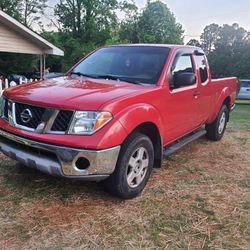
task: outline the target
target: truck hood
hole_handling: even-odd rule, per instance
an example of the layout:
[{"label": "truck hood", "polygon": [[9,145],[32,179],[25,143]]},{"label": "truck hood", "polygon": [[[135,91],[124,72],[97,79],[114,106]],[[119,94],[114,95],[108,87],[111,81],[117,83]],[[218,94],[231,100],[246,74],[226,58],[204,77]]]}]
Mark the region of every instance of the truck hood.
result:
[{"label": "truck hood", "polygon": [[137,92],[141,92],[146,89],[145,86],[131,84],[129,83],[102,79],[102,80],[93,79],[82,77],[70,77],[66,76],[39,82],[23,84],[6,90],[4,94],[7,98],[14,101],[48,107],[63,109],[82,110],[97,110],[105,103],[121,97],[136,94]]}]

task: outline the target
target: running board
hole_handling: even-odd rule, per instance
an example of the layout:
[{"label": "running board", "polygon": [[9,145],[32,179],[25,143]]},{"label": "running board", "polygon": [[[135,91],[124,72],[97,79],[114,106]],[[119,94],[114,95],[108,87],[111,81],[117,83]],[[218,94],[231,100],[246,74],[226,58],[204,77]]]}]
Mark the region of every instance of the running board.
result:
[{"label": "running board", "polygon": [[187,136],[180,140],[176,143],[169,147],[168,147],[164,150],[163,151],[163,157],[165,158],[169,156],[185,146],[190,143],[202,137],[206,134],[206,130],[202,130],[204,129],[200,130]]}]

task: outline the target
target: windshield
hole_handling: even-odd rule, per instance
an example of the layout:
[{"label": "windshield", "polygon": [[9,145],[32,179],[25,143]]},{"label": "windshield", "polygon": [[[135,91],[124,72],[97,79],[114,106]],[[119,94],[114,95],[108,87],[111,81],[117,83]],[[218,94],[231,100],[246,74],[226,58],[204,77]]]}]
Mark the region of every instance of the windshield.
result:
[{"label": "windshield", "polygon": [[94,78],[99,78],[115,80],[128,82],[138,84],[156,84],[158,81],[169,53],[170,49],[168,48],[147,47],[127,46],[114,46],[100,49],[88,57],[78,65],[74,68],[71,74],[81,75]]}]

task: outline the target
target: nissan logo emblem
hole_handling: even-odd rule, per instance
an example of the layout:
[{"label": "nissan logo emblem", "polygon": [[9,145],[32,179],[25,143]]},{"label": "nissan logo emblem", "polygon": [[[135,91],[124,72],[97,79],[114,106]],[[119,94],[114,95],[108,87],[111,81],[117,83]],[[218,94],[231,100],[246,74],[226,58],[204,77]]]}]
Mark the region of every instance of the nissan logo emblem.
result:
[{"label": "nissan logo emblem", "polygon": [[28,109],[26,109],[22,111],[20,115],[20,117],[23,123],[29,123],[33,117],[32,114],[32,112]]}]

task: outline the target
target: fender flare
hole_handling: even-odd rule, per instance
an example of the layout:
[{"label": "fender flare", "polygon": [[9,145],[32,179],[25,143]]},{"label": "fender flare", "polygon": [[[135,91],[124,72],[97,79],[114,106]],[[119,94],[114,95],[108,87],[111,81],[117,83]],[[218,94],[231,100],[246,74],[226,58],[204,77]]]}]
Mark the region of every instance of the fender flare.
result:
[{"label": "fender flare", "polygon": [[155,125],[158,129],[160,135],[163,135],[163,122],[161,118],[161,116],[159,112],[156,108],[152,106],[147,104],[141,103],[142,104],[137,104],[127,107],[117,114],[117,118],[128,134],[130,134],[139,126],[144,123],[151,123]]},{"label": "fender flare", "polygon": [[121,112],[119,119],[120,122],[126,131],[128,135],[132,134],[136,129],[143,133],[147,134],[151,139],[154,146],[155,159],[154,160],[154,166],[158,168],[161,167],[163,160],[163,137],[162,139],[163,131],[163,122],[161,118],[160,114],[158,110],[152,106],[147,104],[137,104],[128,107]]},{"label": "fender flare", "polygon": [[220,110],[222,106],[225,102],[227,98],[230,98],[230,108],[231,106],[232,98],[231,96],[229,87],[227,87],[223,88],[223,89],[218,97],[215,98],[217,98],[217,102],[216,103],[213,111],[207,122],[209,124],[213,123],[214,121],[217,117]]}]

